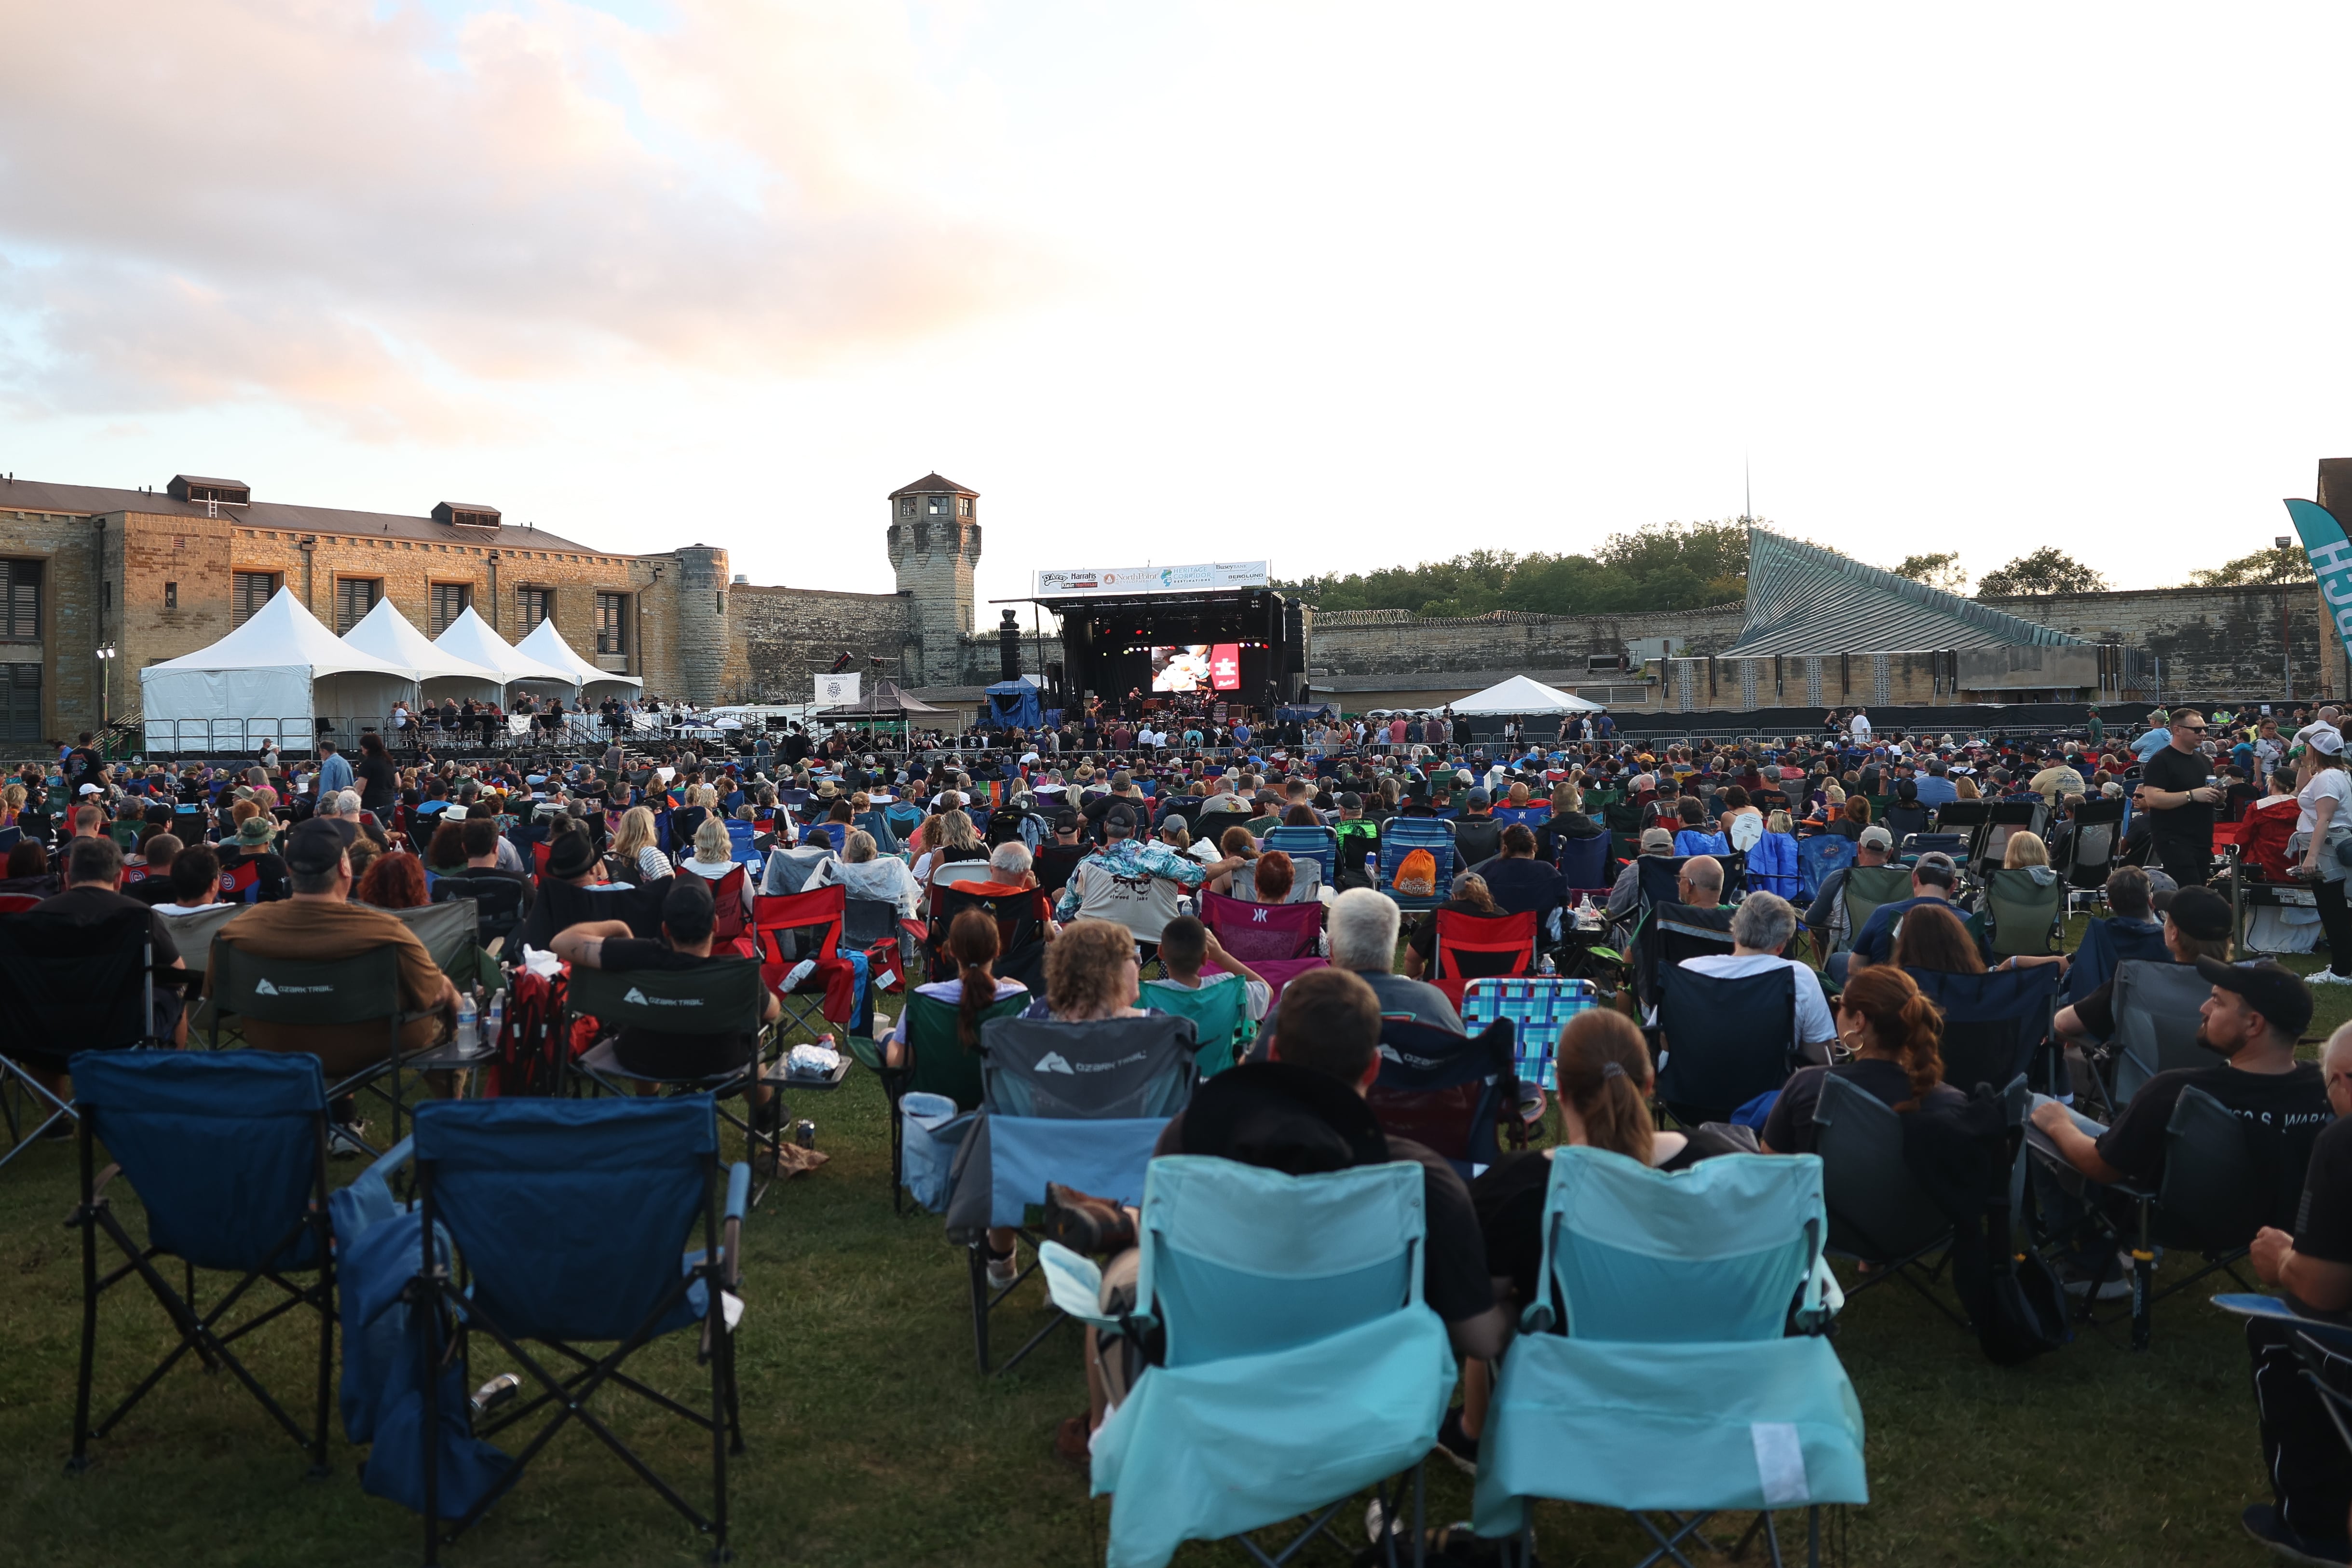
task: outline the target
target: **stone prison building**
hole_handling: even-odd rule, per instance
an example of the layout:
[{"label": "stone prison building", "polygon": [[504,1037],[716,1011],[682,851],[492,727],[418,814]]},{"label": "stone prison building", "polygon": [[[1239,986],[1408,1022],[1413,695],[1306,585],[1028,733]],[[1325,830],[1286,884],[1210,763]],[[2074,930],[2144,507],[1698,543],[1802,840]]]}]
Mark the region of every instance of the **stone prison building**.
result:
[{"label": "stone prison building", "polygon": [[[412,516],[258,500],[246,482],[181,475],[157,489],[123,489],[0,478],[0,756],[20,757],[102,722],[138,717],[139,668],[209,646],[285,588],[339,635],[387,598],[429,637],[470,606],[510,642],[551,618],[575,652],[600,668],[641,678],[647,694],[697,702],[800,702],[843,650],[934,702],[969,712],[999,669],[999,626],[977,627],[973,574],[982,547],[978,492],[932,473],[888,494],[883,538],[898,591],[866,594],[751,584],[731,573],[726,549],[695,542],[642,554],[604,550],[504,518],[496,505],[444,500]],[[1980,602],[1942,595],[1760,529],[1753,531],[1748,603],[1641,616],[1556,616],[1507,612],[1459,621],[1380,611],[1307,616],[1312,689],[1347,708],[1433,707],[1522,672],[1625,710],[1728,712],[1851,703],[2190,699],[2307,697],[2347,690],[2343,650],[2321,614],[2316,585],[2152,590]],[[1019,626],[1019,659],[1034,679],[1061,659],[1050,617],[1041,636]]]}]

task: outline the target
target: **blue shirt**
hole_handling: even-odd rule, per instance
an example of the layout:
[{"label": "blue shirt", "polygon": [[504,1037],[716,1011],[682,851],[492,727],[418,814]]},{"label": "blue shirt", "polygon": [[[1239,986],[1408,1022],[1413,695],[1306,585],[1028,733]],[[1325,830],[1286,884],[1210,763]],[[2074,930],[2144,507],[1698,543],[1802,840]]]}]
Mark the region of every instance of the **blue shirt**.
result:
[{"label": "blue shirt", "polygon": [[350,764],[339,752],[328,755],[321,763],[319,774],[319,794],[322,797],[329,794],[352,789],[353,785],[354,776]]},{"label": "blue shirt", "polygon": [[2133,741],[2130,748],[2142,763],[2159,750],[2170,743],[2170,731],[2168,726],[2149,729]]},{"label": "blue shirt", "polygon": [[1878,964],[1888,962],[1896,924],[1906,911],[1926,903],[1936,902],[1949,907],[1949,900],[1935,895],[1915,897],[1885,904],[1874,910],[1853,943],[1853,951],[1857,959]]},{"label": "blue shirt", "polygon": [[1916,779],[1916,797],[1920,805],[1935,807],[1952,803],[1958,799],[1956,785],[1948,777],[1923,775]]}]

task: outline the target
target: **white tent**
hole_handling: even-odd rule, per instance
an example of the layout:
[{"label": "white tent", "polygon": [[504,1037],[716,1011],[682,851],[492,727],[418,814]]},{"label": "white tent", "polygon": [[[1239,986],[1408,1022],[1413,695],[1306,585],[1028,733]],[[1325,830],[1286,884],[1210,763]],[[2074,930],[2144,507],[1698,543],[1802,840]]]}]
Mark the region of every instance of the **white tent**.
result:
[{"label": "white tent", "polygon": [[268,604],[226,637],[202,650],[141,669],[142,695],[150,751],[234,748],[239,750],[264,738],[307,744],[318,718],[343,719],[373,728],[398,700],[417,699],[415,670],[341,641],[306,610],[288,588],[282,588]]},{"label": "white tent", "polygon": [[571,672],[524,654],[501,637],[468,605],[432,644],[437,649],[473,665],[493,670],[500,682],[528,681],[550,682],[572,688],[579,683]]},{"label": "white tent", "polygon": [[1532,716],[1597,710],[1601,706],[1523,676],[1517,676],[1450,704],[1453,712],[1465,716]]},{"label": "white tent", "polygon": [[640,679],[601,669],[579,656],[562,637],[551,618],[543,620],[515,646],[518,652],[542,663],[571,671],[584,698],[589,687],[601,684],[628,689],[642,688]]},{"label": "white tent", "polygon": [[395,607],[390,599],[382,599],[342,639],[347,645],[412,671],[432,697],[495,694],[506,679],[496,671],[456,656],[427,640]]}]

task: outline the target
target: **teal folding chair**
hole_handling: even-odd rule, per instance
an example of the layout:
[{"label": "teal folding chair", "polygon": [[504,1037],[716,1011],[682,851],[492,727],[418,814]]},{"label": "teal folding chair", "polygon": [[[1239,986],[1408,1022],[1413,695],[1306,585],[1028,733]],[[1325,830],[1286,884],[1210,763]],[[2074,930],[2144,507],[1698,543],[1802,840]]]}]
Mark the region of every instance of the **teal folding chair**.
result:
[{"label": "teal folding chair", "polygon": [[[1096,1265],[1053,1242],[1041,1256],[1055,1303],[1072,1317],[1157,1352],[1093,1439],[1092,1492],[1112,1497],[1108,1561],[1121,1568],[1159,1568],[1184,1540],[1234,1539],[1265,1568],[1291,1560],[1364,1489],[1377,1488],[1383,1519],[1399,1520],[1405,1476],[1413,1479],[1412,1542],[1421,1542],[1421,1462],[1433,1443],[1456,1373],[1444,1326],[1423,1300],[1425,1176],[1418,1163],[1397,1162],[1302,1177],[1201,1155],[1151,1161],[1141,1211],[1139,1274],[1133,1310],[1107,1314]],[[1259,1545],[1247,1532],[1304,1516],[1305,1529],[1277,1552]],[[1386,1561],[1400,1562],[1398,1531],[1383,1531]]]},{"label": "teal folding chair", "polygon": [[1860,1404],[1823,1331],[1843,1300],[1822,1256],[1829,1225],[1818,1156],[1727,1155],[1671,1176],[1614,1153],[1575,1145],[1555,1152],[1543,1219],[1543,1297],[1525,1310],[1521,1333],[1506,1353],[1482,1435],[1474,1521],[1481,1537],[1517,1539],[1520,1562],[1533,1562],[1531,1499],[1547,1498],[1625,1510],[1655,1544],[1647,1559],[1695,1568],[1684,1546],[1725,1550],[1700,1532],[1718,1511],[1753,1512],[1775,1563],[1781,1560],[1772,1510],[1806,1508],[1810,1561],[1818,1563],[1822,1504],[1867,1502]]}]

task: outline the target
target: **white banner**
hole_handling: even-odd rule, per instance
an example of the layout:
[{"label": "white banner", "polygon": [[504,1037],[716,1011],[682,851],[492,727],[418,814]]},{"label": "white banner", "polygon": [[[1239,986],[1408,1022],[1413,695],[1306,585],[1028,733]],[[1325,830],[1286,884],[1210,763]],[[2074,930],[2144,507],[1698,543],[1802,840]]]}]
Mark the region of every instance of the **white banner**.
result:
[{"label": "white banner", "polygon": [[837,674],[818,674],[814,679],[814,702],[820,707],[842,706],[857,702],[861,697],[861,672]]},{"label": "white banner", "polygon": [[1082,570],[1039,571],[1034,574],[1034,595],[1039,598],[1129,595],[1261,588],[1270,586],[1269,563],[1257,561]]}]

